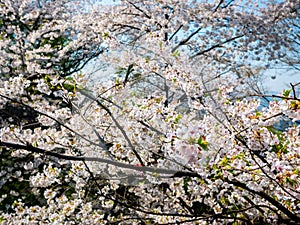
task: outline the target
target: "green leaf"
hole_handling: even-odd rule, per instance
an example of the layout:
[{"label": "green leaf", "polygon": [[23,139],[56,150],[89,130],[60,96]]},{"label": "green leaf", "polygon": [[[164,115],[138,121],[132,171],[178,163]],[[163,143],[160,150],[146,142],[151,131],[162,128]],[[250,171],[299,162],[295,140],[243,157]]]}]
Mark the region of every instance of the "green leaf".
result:
[{"label": "green leaf", "polygon": [[159,44],[160,50],[161,50],[163,45],[162,41],[160,41]]},{"label": "green leaf", "polygon": [[4,218],[3,216],[0,216],[0,223],[6,220]]},{"label": "green leaf", "polygon": [[219,165],[224,166],[228,165],[229,161],[229,158],[225,156],[219,163]]},{"label": "green leaf", "polygon": [[245,157],[245,153],[243,152],[240,153],[235,156],[236,159],[243,159]]},{"label": "green leaf", "polygon": [[70,92],[75,92],[76,90],[76,84],[71,84],[63,83],[63,87]]},{"label": "green leaf", "polygon": [[108,32],[104,32],[102,36],[104,37],[102,38],[109,38],[110,37]]},{"label": "green leaf", "polygon": [[255,115],[257,116],[261,116],[263,114],[259,111],[255,111]]},{"label": "green leaf", "polygon": [[276,144],[271,146],[273,152],[276,152],[274,153],[279,154],[283,153],[284,154],[288,153],[287,146],[284,144],[280,142],[281,143]]},{"label": "green leaf", "polygon": [[36,141],[34,141],[32,145],[34,147],[38,147],[38,145]]},{"label": "green leaf", "polygon": [[213,170],[218,170],[219,169],[217,165],[215,164],[212,166]]},{"label": "green leaf", "polygon": [[183,188],[186,194],[190,194],[188,192],[189,181],[190,183],[191,179],[190,177],[185,177],[184,180]]},{"label": "green leaf", "polygon": [[297,169],[297,168],[293,170],[293,173],[297,175],[300,175],[300,169]]},{"label": "green leaf", "polygon": [[300,107],[300,102],[298,101],[291,101],[290,104],[290,108],[294,110],[299,109]]},{"label": "green leaf", "polygon": [[182,117],[182,115],[178,114],[174,120],[174,123],[177,124]]},{"label": "green leaf", "polygon": [[297,180],[294,180],[288,177],[286,177],[286,183],[287,183],[293,187],[296,186],[297,182]]},{"label": "green leaf", "polygon": [[173,54],[172,52],[172,56],[174,56],[175,58],[179,58],[177,57],[181,54],[180,53],[177,49]]},{"label": "green leaf", "polygon": [[201,147],[203,148],[201,149],[207,150],[208,148],[209,143],[206,141],[205,136],[200,136],[198,140],[197,139],[197,144]]},{"label": "green leaf", "polygon": [[117,71],[114,73],[119,75],[125,72],[126,70],[126,68],[119,67]]},{"label": "green leaf", "polygon": [[283,90],[283,97],[289,97],[290,94],[292,90],[290,89],[286,90]]}]

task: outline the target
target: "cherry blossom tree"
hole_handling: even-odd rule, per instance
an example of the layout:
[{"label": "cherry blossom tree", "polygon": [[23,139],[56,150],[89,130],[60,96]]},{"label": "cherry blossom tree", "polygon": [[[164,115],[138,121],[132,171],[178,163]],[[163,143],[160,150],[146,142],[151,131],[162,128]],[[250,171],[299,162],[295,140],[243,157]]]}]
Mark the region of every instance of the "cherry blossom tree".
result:
[{"label": "cherry blossom tree", "polygon": [[[299,15],[299,3],[295,1],[274,2],[236,1],[215,1],[143,0],[121,1],[112,5],[89,1],[70,0],[60,1],[5,0],[0,2],[1,11],[0,16],[0,68],[1,72],[0,95],[1,124],[0,128],[1,180],[0,222],[5,224],[213,224],[297,224],[300,218],[300,188],[299,184],[300,168],[300,99],[296,92],[300,83],[291,84],[291,89],[274,96],[261,95],[256,85],[258,73],[276,61],[285,60],[298,50],[295,45]],[[103,61],[116,70],[102,82],[90,82],[84,71],[85,67]],[[260,97],[274,98],[266,107],[262,107]],[[288,126],[281,130],[276,125],[284,119],[289,120]]]}]

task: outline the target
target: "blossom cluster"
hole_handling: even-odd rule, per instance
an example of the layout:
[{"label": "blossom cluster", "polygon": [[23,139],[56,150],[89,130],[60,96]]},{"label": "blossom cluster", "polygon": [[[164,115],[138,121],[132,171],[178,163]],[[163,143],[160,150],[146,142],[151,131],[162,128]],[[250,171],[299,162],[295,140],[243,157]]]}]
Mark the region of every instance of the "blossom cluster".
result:
[{"label": "blossom cluster", "polygon": [[[0,48],[0,156],[0,224],[164,224],[168,223],[201,224],[285,223],[299,220],[300,194],[300,100],[297,91],[299,84],[291,84],[291,91],[284,91],[263,108],[253,85],[258,83],[253,71],[264,70],[264,64],[259,70],[255,65],[248,65],[248,61],[261,60],[268,64],[277,60],[288,61],[284,52],[291,48],[291,55],[296,52],[291,44],[293,35],[298,36],[295,24],[299,19],[297,1],[287,0],[282,3],[262,4],[251,1],[227,2],[135,0],[106,5],[94,2],[65,0],[57,1],[4,0],[0,7]],[[95,64],[101,61],[110,65],[112,73],[101,82],[90,82],[82,70],[91,62]],[[277,124],[285,121],[289,123],[282,129],[278,129]],[[98,71],[105,72],[104,65],[99,65]]]}]

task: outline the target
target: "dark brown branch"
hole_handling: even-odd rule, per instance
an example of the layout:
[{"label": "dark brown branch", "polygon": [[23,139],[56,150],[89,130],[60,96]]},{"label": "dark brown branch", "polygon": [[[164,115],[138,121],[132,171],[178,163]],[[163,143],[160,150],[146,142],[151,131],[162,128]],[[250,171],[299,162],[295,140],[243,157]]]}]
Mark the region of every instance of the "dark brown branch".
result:
[{"label": "dark brown branch", "polygon": [[167,135],[165,134],[153,127],[149,125],[143,121],[142,120],[138,120],[138,122],[150,130],[158,134],[159,135],[161,135],[165,137]]},{"label": "dark brown branch", "polygon": [[197,30],[192,33],[185,39],[181,41],[180,42],[177,46],[172,49],[172,52],[175,52],[177,48],[185,44],[195,35],[202,29],[200,28],[197,29]]},{"label": "dark brown branch", "polygon": [[220,1],[217,6],[214,10],[214,12],[216,12],[224,1],[225,0],[220,0]]},{"label": "dark brown branch", "polygon": [[296,85],[293,85],[291,82],[290,84],[292,88],[293,93],[293,97],[296,101],[297,99],[295,88]]},{"label": "dark brown branch", "polygon": [[239,38],[243,37],[245,35],[239,35],[237,36],[236,36],[226,40],[227,41],[222,42],[212,46],[209,48],[199,52],[195,54],[190,57],[192,59],[200,55],[202,55],[216,48],[218,48],[222,47],[222,45],[230,42]]},{"label": "dark brown branch", "polygon": [[152,17],[150,16],[143,10],[137,6],[133,3],[129,1],[127,1],[127,2],[139,11],[141,12],[149,19]]},{"label": "dark brown branch", "polygon": [[223,178],[223,180],[230,184],[232,184],[237,187],[239,187],[251,193],[259,196],[269,202],[279,210],[285,214],[287,216],[294,221],[300,221],[300,217],[297,216],[297,215],[290,211],[283,205],[279,202],[262,191],[256,191],[249,188],[246,183],[242,183],[236,180],[230,180],[226,178]]},{"label": "dark brown branch", "polygon": [[[126,24],[114,24],[113,27],[124,28],[129,28],[135,30],[141,30],[141,29],[132,25]],[[116,31],[116,29],[112,29],[112,31]]]},{"label": "dark brown branch", "polygon": [[173,38],[179,31],[183,26],[184,25],[180,25],[178,29],[173,33],[169,39],[169,41],[173,39]]},{"label": "dark brown branch", "polygon": [[[46,150],[41,148],[35,147],[28,143],[27,145],[5,142],[0,140],[0,146],[9,148],[26,150],[30,152],[42,154],[48,156],[52,156],[61,159],[73,161],[79,161],[88,162],[86,161],[94,162],[98,162],[108,164],[115,166],[119,168],[128,169],[143,172],[147,172],[151,173],[169,175],[173,175],[170,177],[179,177],[183,174],[187,176],[194,177],[195,177],[195,173],[190,173],[192,172],[174,170],[170,169],[156,168],[144,166],[139,166],[131,165],[129,164],[102,158],[92,157],[86,157],[78,156],[66,155]],[[180,176],[176,176],[177,173]]]},{"label": "dark brown branch", "polygon": [[295,100],[300,101],[300,99],[298,98],[292,97],[288,97],[277,95],[271,95],[257,94],[253,94],[249,96],[258,97],[269,97],[282,99],[287,100]]}]

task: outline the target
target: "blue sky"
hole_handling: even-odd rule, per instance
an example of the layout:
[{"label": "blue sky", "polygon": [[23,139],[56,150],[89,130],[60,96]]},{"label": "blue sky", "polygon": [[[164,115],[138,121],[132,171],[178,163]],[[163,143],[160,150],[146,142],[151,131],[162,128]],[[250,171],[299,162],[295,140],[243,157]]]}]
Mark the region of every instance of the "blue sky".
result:
[{"label": "blue sky", "polygon": [[[297,72],[293,71],[283,71],[285,70],[279,71],[274,71],[270,70],[265,72],[265,75],[262,80],[262,83],[267,92],[280,92],[284,89],[289,89],[291,88],[290,83],[294,83],[293,84],[300,82],[300,71]],[[277,77],[274,79],[270,78],[275,75]]]}]

